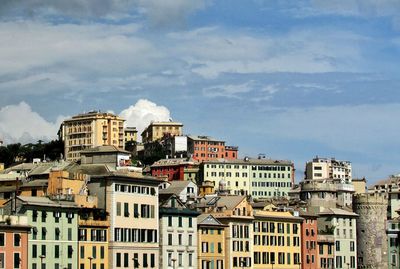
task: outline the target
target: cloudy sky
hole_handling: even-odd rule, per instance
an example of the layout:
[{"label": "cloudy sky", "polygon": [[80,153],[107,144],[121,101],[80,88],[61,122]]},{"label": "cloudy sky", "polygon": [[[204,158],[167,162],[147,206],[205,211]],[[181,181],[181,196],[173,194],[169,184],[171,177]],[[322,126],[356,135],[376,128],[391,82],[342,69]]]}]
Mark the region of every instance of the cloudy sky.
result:
[{"label": "cloudy sky", "polygon": [[311,0],[305,1],[229,0],[74,0],[64,1],[42,0],[2,0],[0,5],[0,137],[7,143],[32,141],[55,138],[58,127],[63,118],[89,110],[113,111],[126,117],[128,123],[141,129],[151,120],[165,120],[170,118],[184,123],[186,134],[205,134],[224,139],[231,145],[239,145],[241,156],[257,156],[260,152],[271,158],[294,160],[297,170],[297,179],[301,178],[305,162],[316,155],[353,161],[353,177],[366,177],[371,182],[400,172],[400,146],[398,117],[400,113],[400,0]]}]

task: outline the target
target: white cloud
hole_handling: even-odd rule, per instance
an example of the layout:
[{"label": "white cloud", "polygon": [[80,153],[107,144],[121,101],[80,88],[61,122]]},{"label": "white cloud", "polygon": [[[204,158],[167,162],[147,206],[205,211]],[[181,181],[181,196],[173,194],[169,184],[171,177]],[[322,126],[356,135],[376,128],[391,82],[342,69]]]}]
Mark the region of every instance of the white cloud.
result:
[{"label": "white cloud", "polygon": [[158,105],[148,100],[144,99],[141,99],[136,102],[136,104],[129,107],[121,112],[120,116],[126,119],[126,126],[136,127],[138,131],[138,137],[140,141],[140,135],[143,130],[148,126],[151,121],[168,121],[171,119],[170,112],[166,107]]},{"label": "white cloud", "polygon": [[26,143],[35,142],[39,139],[48,141],[49,140],[56,139],[58,129],[62,121],[62,117],[60,116],[55,123],[49,122],[32,110],[30,106],[24,102],[22,102],[16,105],[10,105],[0,108],[0,139],[3,138],[6,143],[17,143],[15,142]]},{"label": "white cloud", "polygon": [[253,84],[255,84],[251,81],[241,84],[231,84],[219,85],[208,87],[203,89],[203,94],[208,97],[221,97],[236,98],[240,98],[240,94],[247,93],[253,90]]}]

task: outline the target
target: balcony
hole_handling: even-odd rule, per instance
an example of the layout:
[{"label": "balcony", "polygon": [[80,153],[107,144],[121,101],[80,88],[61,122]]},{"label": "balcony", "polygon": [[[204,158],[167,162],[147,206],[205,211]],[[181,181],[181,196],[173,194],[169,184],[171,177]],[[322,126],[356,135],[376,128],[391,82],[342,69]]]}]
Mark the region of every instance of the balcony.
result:
[{"label": "balcony", "polygon": [[78,223],[80,227],[81,226],[85,226],[98,227],[109,227],[110,225],[110,221],[108,219],[104,220],[85,219],[80,218]]}]

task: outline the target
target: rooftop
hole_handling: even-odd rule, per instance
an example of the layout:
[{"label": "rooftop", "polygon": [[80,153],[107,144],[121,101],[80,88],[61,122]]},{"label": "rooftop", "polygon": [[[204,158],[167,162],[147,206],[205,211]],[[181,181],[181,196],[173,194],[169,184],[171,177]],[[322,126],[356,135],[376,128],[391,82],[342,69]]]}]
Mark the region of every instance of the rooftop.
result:
[{"label": "rooftop", "polygon": [[185,164],[199,164],[199,162],[191,158],[190,159],[186,158],[171,158],[167,159],[162,159],[155,162],[150,166],[152,167],[171,166]]},{"label": "rooftop", "polygon": [[243,159],[236,159],[232,160],[224,159],[218,159],[206,161],[202,162],[205,164],[219,164],[223,163],[228,164],[252,165],[293,165],[293,162],[289,160],[278,160],[266,158],[260,158],[262,159],[256,158],[249,158],[247,157]]},{"label": "rooftop", "polygon": [[174,194],[178,195],[179,194],[184,190],[185,190],[187,186],[191,183],[194,183],[191,181],[169,181],[170,185],[168,188],[160,190],[159,193],[162,194]]},{"label": "rooftop", "polygon": [[221,142],[225,142],[224,140],[216,139],[212,137],[208,136],[194,135],[188,135],[188,138],[192,140],[201,141],[206,141]]},{"label": "rooftop", "polygon": [[18,199],[25,205],[33,205],[51,207],[73,208],[78,208],[78,207],[74,202],[68,201],[50,200],[49,198],[45,197],[38,197],[22,196],[18,196]]},{"label": "rooftop", "polygon": [[87,154],[104,153],[115,153],[115,152],[127,154],[132,154],[128,151],[124,150],[112,145],[105,145],[103,146],[99,146],[81,151],[81,155]]}]

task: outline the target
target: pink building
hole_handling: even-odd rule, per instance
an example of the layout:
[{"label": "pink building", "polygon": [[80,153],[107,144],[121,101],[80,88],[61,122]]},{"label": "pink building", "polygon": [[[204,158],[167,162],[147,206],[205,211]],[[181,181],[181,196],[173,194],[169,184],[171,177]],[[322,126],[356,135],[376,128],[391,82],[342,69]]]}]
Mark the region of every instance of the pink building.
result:
[{"label": "pink building", "polygon": [[31,227],[27,225],[27,216],[0,216],[0,268],[28,269],[28,234],[31,228]]}]

